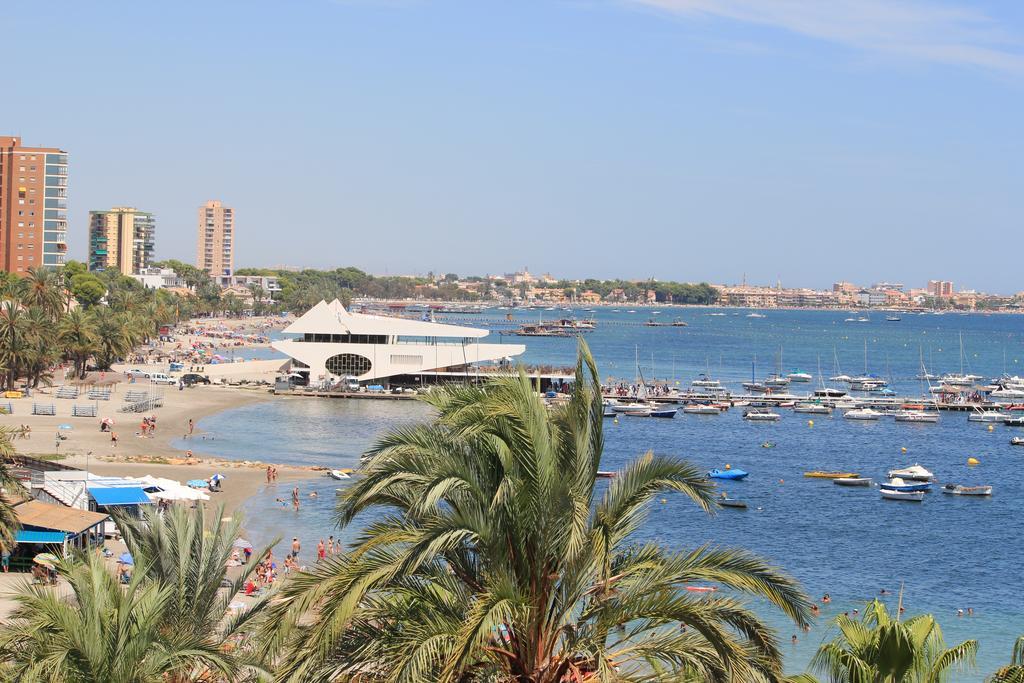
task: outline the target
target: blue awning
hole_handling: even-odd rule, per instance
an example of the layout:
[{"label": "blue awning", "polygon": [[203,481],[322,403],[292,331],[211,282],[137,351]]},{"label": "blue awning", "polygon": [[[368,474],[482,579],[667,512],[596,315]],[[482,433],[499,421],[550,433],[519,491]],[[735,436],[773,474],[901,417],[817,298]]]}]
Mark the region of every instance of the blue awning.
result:
[{"label": "blue awning", "polygon": [[142,487],[91,487],[87,490],[98,506],[136,505],[143,504],[150,504],[151,502]]},{"label": "blue awning", "polygon": [[37,544],[61,544],[65,541],[66,533],[57,531],[46,531],[26,530],[22,529],[17,531],[15,539],[16,543]]}]

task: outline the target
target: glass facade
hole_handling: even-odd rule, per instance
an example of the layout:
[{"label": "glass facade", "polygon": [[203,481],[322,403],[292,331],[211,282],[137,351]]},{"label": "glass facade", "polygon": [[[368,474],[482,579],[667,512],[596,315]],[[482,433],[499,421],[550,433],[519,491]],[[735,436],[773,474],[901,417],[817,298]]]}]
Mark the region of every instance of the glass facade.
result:
[{"label": "glass facade", "polygon": [[325,364],[326,370],[332,374],[340,376],[360,376],[369,372],[372,368],[372,364],[369,358],[356,354],[345,353],[336,355],[328,358]]},{"label": "glass facade", "polygon": [[46,153],[45,158],[44,176],[45,196],[44,204],[43,265],[57,267],[64,264],[67,247],[66,231],[67,227],[67,155],[62,153]]}]

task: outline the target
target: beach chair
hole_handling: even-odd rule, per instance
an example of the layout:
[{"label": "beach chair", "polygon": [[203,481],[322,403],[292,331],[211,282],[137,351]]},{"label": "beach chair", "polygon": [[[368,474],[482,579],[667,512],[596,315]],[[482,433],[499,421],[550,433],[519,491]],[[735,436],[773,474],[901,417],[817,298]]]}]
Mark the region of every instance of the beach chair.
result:
[{"label": "beach chair", "polygon": [[32,415],[56,416],[55,404],[45,404],[33,403],[32,411]]}]

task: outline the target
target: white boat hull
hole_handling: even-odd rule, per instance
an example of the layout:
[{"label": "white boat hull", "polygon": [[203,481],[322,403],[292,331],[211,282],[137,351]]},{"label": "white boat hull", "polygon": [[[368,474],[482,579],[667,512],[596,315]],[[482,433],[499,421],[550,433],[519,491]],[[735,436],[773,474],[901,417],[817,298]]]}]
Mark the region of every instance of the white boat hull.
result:
[{"label": "white boat hull", "polygon": [[922,502],[925,494],[924,492],[908,492],[880,489],[880,494],[883,499],[913,502]]}]

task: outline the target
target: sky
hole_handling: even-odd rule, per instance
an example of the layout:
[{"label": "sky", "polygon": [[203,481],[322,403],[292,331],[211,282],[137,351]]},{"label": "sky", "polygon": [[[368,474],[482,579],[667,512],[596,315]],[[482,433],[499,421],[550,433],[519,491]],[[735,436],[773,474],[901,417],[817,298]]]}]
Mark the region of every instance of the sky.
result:
[{"label": "sky", "polygon": [[70,256],[85,258],[88,210],[129,204],[157,215],[157,257],[194,261],[197,207],[216,198],[237,209],[236,266],[358,267],[377,274],[547,272],[560,276],[828,286],[834,281],[923,283],[948,278],[958,287],[1008,293],[1024,290],[1021,248],[1024,244],[1024,3],[956,0],[344,0],[101,2],[10,0],[4,11],[5,79],[0,91],[0,133],[69,152]]}]

